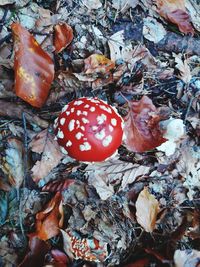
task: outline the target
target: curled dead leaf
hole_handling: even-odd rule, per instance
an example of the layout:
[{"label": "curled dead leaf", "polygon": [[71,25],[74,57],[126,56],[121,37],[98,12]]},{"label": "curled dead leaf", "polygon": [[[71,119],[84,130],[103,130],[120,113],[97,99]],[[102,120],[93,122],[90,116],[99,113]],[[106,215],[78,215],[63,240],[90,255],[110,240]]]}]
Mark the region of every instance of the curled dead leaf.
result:
[{"label": "curled dead leaf", "polygon": [[150,194],[147,188],[145,187],[140,193],[138,197],[135,206],[136,204],[136,214],[137,222],[143,227],[146,232],[151,232],[154,230],[156,222],[157,215],[159,211],[159,204],[154,195]]},{"label": "curled dead leaf", "polygon": [[35,233],[31,234],[31,237],[37,236],[39,239],[43,240],[47,240],[59,234],[59,228],[61,228],[63,224],[64,217],[62,203],[61,197],[62,198],[61,194],[58,191],[56,194],[47,205],[45,209],[37,214],[36,217],[36,229]]},{"label": "curled dead leaf", "polygon": [[152,149],[162,144],[166,139],[164,138],[161,130],[159,124],[161,117],[158,113],[156,108],[153,104],[150,98],[144,95],[141,100],[129,102],[130,110],[128,114],[124,119],[125,124],[124,127],[124,132],[126,137],[125,142],[126,147],[131,150],[137,152],[144,152]]},{"label": "curled dead leaf", "polygon": [[48,96],[49,90],[54,77],[54,65],[52,60],[48,54],[44,51],[36,41],[34,37],[24,28],[18,23],[13,23],[11,26],[14,37],[14,46],[15,56],[14,60],[15,80],[15,87],[16,95],[33,106],[38,108],[42,107],[46,100]]},{"label": "curled dead leaf", "polygon": [[73,38],[73,29],[66,23],[59,23],[61,24],[57,24],[54,28],[54,40],[55,52],[58,53],[62,52],[63,48],[64,49],[72,42]]}]

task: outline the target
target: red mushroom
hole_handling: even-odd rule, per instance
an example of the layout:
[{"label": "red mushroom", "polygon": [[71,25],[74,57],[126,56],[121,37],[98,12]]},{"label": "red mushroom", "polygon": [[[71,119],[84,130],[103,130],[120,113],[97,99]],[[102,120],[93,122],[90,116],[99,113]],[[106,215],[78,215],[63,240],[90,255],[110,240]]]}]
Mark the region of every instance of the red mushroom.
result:
[{"label": "red mushroom", "polygon": [[56,120],[54,125],[58,142],[64,152],[74,159],[81,161],[92,162],[102,161],[113,155],[121,144],[122,141],[123,131],[122,119],[112,106],[97,98],[89,98],[83,97],[71,102],[64,107],[60,115]]}]

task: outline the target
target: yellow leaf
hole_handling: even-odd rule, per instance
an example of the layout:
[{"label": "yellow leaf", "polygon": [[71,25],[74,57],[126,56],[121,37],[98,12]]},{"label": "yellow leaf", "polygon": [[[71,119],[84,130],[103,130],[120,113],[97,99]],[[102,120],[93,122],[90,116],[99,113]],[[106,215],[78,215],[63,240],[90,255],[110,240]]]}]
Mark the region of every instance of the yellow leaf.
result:
[{"label": "yellow leaf", "polygon": [[140,193],[137,199],[136,204],[136,214],[137,222],[144,228],[146,232],[151,232],[154,230],[157,216],[159,209],[159,204],[154,195],[150,194],[147,188],[145,187]]}]

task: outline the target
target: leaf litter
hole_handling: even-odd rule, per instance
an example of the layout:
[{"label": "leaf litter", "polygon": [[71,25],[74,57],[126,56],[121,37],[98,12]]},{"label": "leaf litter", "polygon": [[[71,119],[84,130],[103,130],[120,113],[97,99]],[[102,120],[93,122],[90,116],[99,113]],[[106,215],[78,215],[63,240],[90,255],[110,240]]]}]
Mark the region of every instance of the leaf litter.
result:
[{"label": "leaf litter", "polygon": [[[199,99],[200,95],[199,68],[199,4],[197,0],[173,1],[168,0],[118,1],[50,1],[7,1],[0,2],[0,184],[0,265],[7,266],[96,266],[196,266],[199,258],[199,192],[200,186],[199,131]],[[97,97],[107,102],[117,109],[124,121],[124,138],[116,156],[103,162],[95,163],[77,162],[62,154],[53,132],[53,123],[63,107],[69,102],[80,97]],[[14,39],[10,34],[15,24],[14,32],[19,38]],[[37,97],[30,101],[30,96]]]}]

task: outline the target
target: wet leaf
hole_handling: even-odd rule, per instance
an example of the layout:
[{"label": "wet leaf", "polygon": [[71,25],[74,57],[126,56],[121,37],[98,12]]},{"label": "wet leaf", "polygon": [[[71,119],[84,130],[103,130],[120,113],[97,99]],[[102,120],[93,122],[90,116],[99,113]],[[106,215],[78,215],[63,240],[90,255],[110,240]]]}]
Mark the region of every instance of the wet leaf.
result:
[{"label": "wet leaf", "polygon": [[150,194],[147,188],[145,187],[140,193],[138,197],[135,206],[136,204],[136,218],[138,223],[143,227],[146,232],[151,232],[154,230],[156,222],[157,215],[159,211],[159,204],[154,195]]},{"label": "wet leaf", "polygon": [[73,29],[66,23],[59,23],[61,24],[57,24],[54,28],[54,44],[56,53],[60,53],[64,49],[72,42],[73,38]]},{"label": "wet leaf", "polygon": [[54,76],[54,65],[52,60],[48,54],[44,51],[29,32],[18,23],[13,23],[11,26],[14,37],[14,43],[15,57],[14,61],[15,79],[15,87],[16,95],[18,96],[31,105],[38,108],[43,106],[48,96],[51,84],[53,80]]},{"label": "wet leaf", "polygon": [[125,140],[125,144],[128,149],[132,151],[139,152],[144,152],[152,149],[160,145],[166,141],[161,131],[159,124],[161,117],[158,113],[156,108],[153,104],[150,98],[143,96],[141,100],[129,102],[130,110],[128,114],[124,119],[125,124],[124,127],[124,132],[126,137]]},{"label": "wet leaf", "polygon": [[29,240],[29,247],[30,251],[27,254],[23,260],[18,266],[19,267],[25,267],[30,266],[28,267],[35,266],[43,266],[45,259],[45,257],[49,249],[49,245],[45,242],[44,241],[37,238],[38,237],[34,237]]},{"label": "wet leaf", "polygon": [[31,168],[32,173],[32,177],[35,182],[39,182],[39,180],[43,179],[52,169],[58,165],[60,161],[63,157],[63,155],[60,151],[60,149],[54,137],[51,133],[49,133],[47,129],[46,129],[41,132],[31,141],[30,146],[31,150],[34,152],[41,154],[41,160],[36,162],[36,163],[32,169]]},{"label": "wet leaf", "polygon": [[156,0],[157,7],[158,9],[158,13],[163,17],[173,23],[177,25],[180,31],[186,34],[191,33],[192,35],[194,34],[194,30],[192,26],[190,20],[191,22],[190,17],[186,10],[184,1],[182,0]]},{"label": "wet leaf", "polygon": [[47,205],[45,209],[37,214],[36,217],[36,232],[32,234],[31,235],[31,236],[40,238],[42,240],[47,240],[59,234],[59,228],[61,228],[63,224],[63,210],[61,198],[61,195],[58,191],[56,194]]}]

